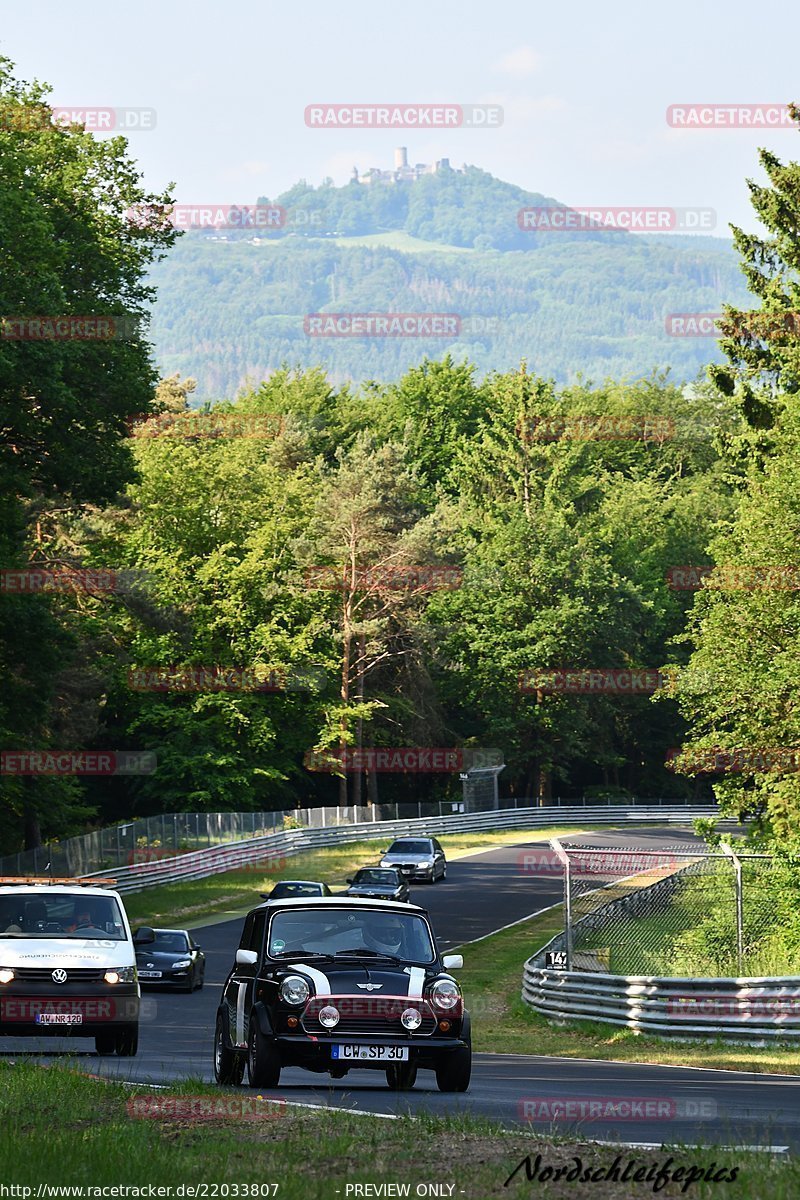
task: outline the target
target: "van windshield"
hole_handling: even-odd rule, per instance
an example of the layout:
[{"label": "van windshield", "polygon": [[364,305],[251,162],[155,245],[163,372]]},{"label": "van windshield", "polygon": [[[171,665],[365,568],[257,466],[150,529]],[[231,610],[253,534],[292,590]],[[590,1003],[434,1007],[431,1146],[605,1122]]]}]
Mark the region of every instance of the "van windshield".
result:
[{"label": "van windshield", "polygon": [[111,896],[87,895],[77,892],[38,889],[34,892],[24,890],[0,896],[0,938],[73,938],[85,940],[124,940],[126,936],[124,923],[117,899]]}]

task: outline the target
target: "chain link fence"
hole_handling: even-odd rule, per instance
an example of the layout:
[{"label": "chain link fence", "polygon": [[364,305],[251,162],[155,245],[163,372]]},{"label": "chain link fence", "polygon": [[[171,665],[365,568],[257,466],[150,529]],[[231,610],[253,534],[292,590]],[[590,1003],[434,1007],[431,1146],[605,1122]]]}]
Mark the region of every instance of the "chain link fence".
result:
[{"label": "chain link fence", "polygon": [[565,925],[563,938],[550,951],[551,965],[568,970],[631,976],[702,977],[762,976],[800,972],[800,953],[794,955],[791,940],[776,923],[776,897],[786,892],[787,868],[767,854],[739,853],[724,844],[717,852],[680,845],[648,849],[594,845],[568,846],[555,837],[550,844],[563,874]]}]

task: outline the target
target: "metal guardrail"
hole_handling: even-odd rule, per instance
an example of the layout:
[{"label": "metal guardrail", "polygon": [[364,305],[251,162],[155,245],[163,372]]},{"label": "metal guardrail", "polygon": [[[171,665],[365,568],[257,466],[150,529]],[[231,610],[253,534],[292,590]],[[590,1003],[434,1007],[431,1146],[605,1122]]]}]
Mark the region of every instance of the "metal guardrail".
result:
[{"label": "metal guardrail", "polygon": [[522,999],[551,1020],[598,1020],[663,1037],[722,1038],[737,1040],[778,1041],[800,1039],[800,976],[749,978],[694,978],[631,976],[561,971],[534,965],[544,951],[524,963]]},{"label": "metal guardrail", "polygon": [[556,826],[667,822],[684,822],[703,817],[720,816],[716,806],[604,806],[556,806],[493,810],[469,814],[450,814],[446,816],[374,822],[291,830],[142,863],[113,870],[119,892],[132,892],[155,886],[203,878],[226,871],[249,866],[267,865],[307,850],[354,841],[381,840],[410,835],[436,836],[447,833],[489,830],[499,828],[536,829]]}]

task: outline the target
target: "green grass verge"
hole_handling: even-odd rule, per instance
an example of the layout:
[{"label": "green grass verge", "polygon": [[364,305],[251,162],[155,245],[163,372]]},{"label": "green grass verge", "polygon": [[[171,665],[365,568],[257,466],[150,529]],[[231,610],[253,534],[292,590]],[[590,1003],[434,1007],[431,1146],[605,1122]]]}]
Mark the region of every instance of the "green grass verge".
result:
[{"label": "green grass verge", "polygon": [[[311,1110],[263,1104],[269,1116],[198,1118],[191,1114],[141,1119],[130,1114],[142,1103],[159,1102],[163,1109],[181,1098],[196,1111],[196,1097],[259,1111],[250,1089],[221,1091],[197,1082],[159,1092],[90,1078],[66,1068],[0,1063],[0,1176],[10,1195],[29,1200],[39,1185],[80,1186],[84,1198],[103,1194],[89,1189],[128,1186],[128,1195],[148,1195],[148,1187],[163,1188],[161,1196],[201,1196],[205,1184],[207,1197],[277,1196],[281,1200],[334,1200],[356,1195],[354,1184],[407,1184],[413,1197],[419,1184],[445,1184],[445,1195],[473,1200],[502,1195],[531,1196],[533,1187],[521,1170],[507,1188],[503,1184],[526,1156],[542,1155],[540,1165],[574,1167],[571,1156],[579,1156],[583,1170],[604,1171],[613,1165],[617,1150],[583,1141],[534,1136],[524,1130],[507,1132],[462,1112],[449,1117],[403,1117],[391,1120],[334,1111]],[[800,1165],[737,1151],[684,1150],[620,1151],[622,1169],[630,1158],[643,1167],[670,1162],[669,1171],[692,1166],[727,1173],[738,1167],[738,1178],[732,1183],[695,1182],[689,1190],[690,1197],[724,1197],[788,1200],[800,1194]],[[594,1181],[574,1182],[562,1179],[543,1188],[549,1196],[583,1200],[652,1194],[653,1186]],[[658,1192],[663,1198],[682,1195],[680,1178]]]},{"label": "green grass verge", "polygon": [[528,1054],[669,1065],[687,1065],[718,1069],[734,1069],[765,1073],[800,1074],[800,1048],[778,1046],[762,1048],[746,1045],[731,1045],[719,1040],[698,1043],[654,1038],[598,1022],[577,1021],[555,1026],[521,1001],[522,963],[563,928],[562,906],[463,948],[465,964],[459,975],[467,1006],[473,1013],[473,1046],[479,1052]]},{"label": "green grass verge", "polygon": [[[345,889],[347,877],[360,866],[376,862],[380,850],[385,849],[392,839],[388,838],[348,843],[301,853],[277,861],[266,855],[263,863],[197,880],[144,889],[141,893],[125,894],[124,901],[130,921],[136,924],[197,926],[205,918],[244,911],[260,902],[259,893],[268,890],[280,879],[312,879],[325,882],[335,890]],[[522,843],[582,831],[573,827],[554,827],[546,830],[499,830],[443,835],[440,840],[449,858],[490,846]],[[426,885],[412,886],[412,897],[424,906]]]}]

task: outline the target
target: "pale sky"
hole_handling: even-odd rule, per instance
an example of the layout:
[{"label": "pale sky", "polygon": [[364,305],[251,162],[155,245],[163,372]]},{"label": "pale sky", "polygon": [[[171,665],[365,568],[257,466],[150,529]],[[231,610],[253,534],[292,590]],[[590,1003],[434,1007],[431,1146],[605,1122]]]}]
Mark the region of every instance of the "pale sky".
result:
[{"label": "pale sky", "polygon": [[[798,57],[800,10],[781,0],[762,0],[757,9],[742,0],[675,0],[662,6],[624,0],[611,5],[588,0],[545,4],[538,0],[405,0],[397,2],[226,3],[141,0],[135,5],[39,0],[34,5],[3,5],[0,52],[16,62],[18,76],[52,82],[54,105],[155,108],[156,129],[130,135],[130,146],[152,191],[175,179],[181,203],[251,204],[259,194],[273,197],[298,180],[347,182],[352,165],[390,167],[395,145],[406,144],[412,163],[449,157],[455,167],[466,160],[504,179],[571,205],[711,207],[717,213],[715,235],[728,235],[727,221],[753,226],[744,177],[759,176],[755,149],[765,144],[783,158],[800,158],[800,143],[794,130],[679,130],[667,126],[666,108],[678,103],[779,104],[800,96]],[[316,102],[501,104],[505,118],[501,128],[412,131],[307,128],[305,106]]]}]

